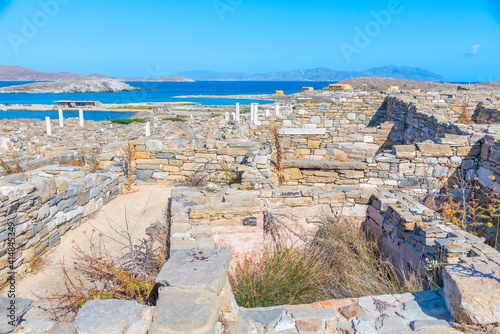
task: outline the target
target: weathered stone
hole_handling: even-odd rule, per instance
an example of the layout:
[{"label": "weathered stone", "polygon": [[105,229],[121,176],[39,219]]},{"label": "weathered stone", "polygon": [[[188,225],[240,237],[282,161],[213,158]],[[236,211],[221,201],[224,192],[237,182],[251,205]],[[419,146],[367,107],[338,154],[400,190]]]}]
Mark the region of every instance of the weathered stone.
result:
[{"label": "weathered stone", "polygon": [[109,299],[107,300],[93,300],[85,303],[78,313],[75,319],[75,326],[79,334],[98,334],[107,333],[111,334],[115,333],[146,334],[151,323],[153,314],[153,308],[143,305],[141,305],[134,301]]},{"label": "weathered stone", "polygon": [[444,280],[444,292],[446,304],[455,321],[473,324],[482,324],[482,325],[500,322],[500,279],[500,266],[477,263],[478,264],[457,264],[445,266],[443,278]]},{"label": "weathered stone", "polygon": [[282,162],[283,168],[293,168],[308,169],[331,170],[363,170],[367,167],[367,163],[357,162],[330,161],[315,161],[293,160],[286,160]]},{"label": "weathered stone", "polygon": [[33,334],[38,334],[45,333],[51,330],[56,324],[56,322],[47,320],[37,319],[29,319],[21,322],[19,326],[16,331],[16,333]]},{"label": "weathered stone", "polygon": [[417,144],[418,148],[421,153],[423,157],[449,157],[453,156],[453,152],[450,146],[442,144],[442,145],[438,144],[418,143]]},{"label": "weathered stone", "polygon": [[31,308],[33,304],[33,300],[29,299],[20,298],[16,298],[12,299],[7,297],[0,297],[0,333],[8,333],[14,330],[17,326],[26,312]]},{"label": "weathered stone", "polygon": [[227,272],[229,266],[230,254],[229,250],[208,250],[202,251],[189,250],[185,251],[177,251],[173,252],[170,258],[163,267],[156,280],[157,284],[172,287],[176,287],[195,292],[208,291],[218,294],[221,290],[226,282]]},{"label": "weathered stone", "polygon": [[205,290],[189,291],[170,286],[161,289],[152,324],[148,332],[150,334],[177,334],[181,333],[204,334],[213,334],[217,323],[219,311],[218,298],[216,294]]},{"label": "weathered stone", "polygon": [[163,148],[163,145],[161,141],[159,140],[147,140],[146,143],[146,147],[147,151],[154,154],[162,152]]}]

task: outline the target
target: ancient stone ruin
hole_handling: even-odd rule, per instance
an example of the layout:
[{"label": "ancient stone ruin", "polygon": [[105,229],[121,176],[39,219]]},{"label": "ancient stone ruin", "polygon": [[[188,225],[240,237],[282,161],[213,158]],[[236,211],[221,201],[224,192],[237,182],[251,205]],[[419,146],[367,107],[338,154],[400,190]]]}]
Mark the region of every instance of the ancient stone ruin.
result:
[{"label": "ancient stone ruin", "polygon": [[[359,92],[350,96],[334,91],[328,101],[262,105],[253,105],[249,114],[236,110],[234,114],[216,118],[190,118],[184,124],[152,120],[147,124],[112,125],[87,121],[83,128],[75,119],[60,127],[53,123],[52,136],[47,136],[45,123],[33,121],[5,121],[0,124],[4,171],[17,165],[25,172],[2,176],[0,180],[0,218],[2,249],[0,260],[0,282],[3,286],[2,309],[10,304],[7,295],[13,273],[22,274],[34,258],[50,253],[69,230],[77,229],[104,206],[122,193],[127,177],[126,169],[131,168],[135,182],[177,185],[164,200],[169,230],[170,257],[156,278],[158,292],[155,306],[146,306],[130,300],[92,300],[85,303],[71,323],[30,319],[28,309],[38,302],[17,296],[17,313],[13,323],[6,316],[0,320],[0,332],[9,332],[18,327],[18,333],[150,333],[366,333],[454,332],[454,324],[487,325],[500,323],[500,252],[485,244],[485,235],[472,235],[422,203],[421,199],[450,191],[457,196],[470,190],[463,187],[473,181],[488,189],[500,189],[500,126],[496,117],[500,99],[468,90],[469,116],[475,113],[474,123],[465,124],[458,121],[463,110],[461,91],[444,99],[437,93],[414,90],[396,94]],[[305,305],[283,305],[264,308],[246,308],[238,306],[228,279],[228,272],[242,256],[263,247],[265,216],[269,211],[288,224],[314,232],[323,216],[339,216],[363,227],[367,235],[377,239],[384,256],[418,276],[426,277],[426,263],[437,260],[442,265],[442,288],[412,293],[319,301]],[[135,152],[130,167],[124,163],[122,146],[130,142]],[[94,168],[71,166],[72,161],[83,158],[94,163]],[[15,242],[9,245],[10,232],[15,234]],[[273,129],[278,132],[279,153]],[[214,184],[198,186],[205,180]]]}]

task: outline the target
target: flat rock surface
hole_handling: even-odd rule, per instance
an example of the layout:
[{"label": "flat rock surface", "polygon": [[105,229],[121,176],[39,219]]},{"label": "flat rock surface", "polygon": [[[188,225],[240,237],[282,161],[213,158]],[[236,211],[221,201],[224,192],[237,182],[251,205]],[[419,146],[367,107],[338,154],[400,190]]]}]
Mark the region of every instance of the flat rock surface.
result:
[{"label": "flat rock surface", "polygon": [[216,294],[212,292],[200,291],[187,291],[172,287],[168,287],[161,290],[160,297],[157,304],[157,308],[154,316],[153,323],[148,333],[153,334],[187,333],[194,334],[213,334],[217,321],[219,312],[218,309],[218,298]]},{"label": "flat rock surface", "polygon": [[[6,297],[0,297],[0,333],[7,333],[15,329],[17,325],[22,318],[25,313],[31,308],[33,304],[33,300],[30,299],[18,298],[11,299]],[[16,326],[11,326],[14,324]]]},{"label": "flat rock surface", "polygon": [[217,294],[221,291],[225,283],[230,260],[230,252],[227,250],[180,250],[172,253],[171,257],[167,263],[162,269],[157,278],[157,283],[163,285],[170,287],[175,287],[191,291],[208,291]]},{"label": "flat rock surface", "polygon": [[93,300],[86,303],[80,310],[75,320],[76,327],[79,334],[100,334],[104,333],[111,334],[120,334],[124,333],[133,334],[146,334],[151,323],[153,314],[153,308],[145,305],[141,305],[134,301],[109,299],[107,300]]}]

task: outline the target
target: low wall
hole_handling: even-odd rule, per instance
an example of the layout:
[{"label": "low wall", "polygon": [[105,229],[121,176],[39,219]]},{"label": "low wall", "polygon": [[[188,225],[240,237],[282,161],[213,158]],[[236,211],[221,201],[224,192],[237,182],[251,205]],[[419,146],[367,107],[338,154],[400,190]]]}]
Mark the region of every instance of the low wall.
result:
[{"label": "low wall", "polygon": [[[4,284],[8,277],[10,271],[21,271],[24,266],[29,267],[31,261],[59,243],[60,239],[69,229],[74,227],[87,217],[100,209],[104,204],[112,199],[121,191],[124,181],[123,176],[111,173],[100,173],[90,174],[86,168],[49,166],[24,174],[17,174],[0,179],[0,226],[3,230],[0,234],[1,249],[0,266],[0,284]],[[9,245],[9,233],[14,230],[15,236],[13,245]]]}]

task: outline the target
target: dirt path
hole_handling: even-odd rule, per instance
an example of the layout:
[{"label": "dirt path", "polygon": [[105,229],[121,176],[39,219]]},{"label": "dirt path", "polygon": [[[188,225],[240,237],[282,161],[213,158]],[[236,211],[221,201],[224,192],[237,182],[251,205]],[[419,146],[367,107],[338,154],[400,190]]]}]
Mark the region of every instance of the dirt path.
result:
[{"label": "dirt path", "polygon": [[[18,297],[30,298],[35,300],[35,305],[24,317],[28,319],[50,319],[50,314],[44,309],[50,307],[50,303],[39,299],[34,294],[43,296],[65,292],[64,283],[60,261],[64,260],[68,268],[72,263],[72,248],[74,243],[85,249],[89,248],[88,236],[92,233],[94,227],[102,232],[106,248],[115,259],[122,254],[122,246],[107,236],[120,239],[110,226],[107,220],[112,220],[121,227],[125,228],[125,206],[128,218],[136,239],[145,237],[145,229],[151,224],[163,218],[166,211],[172,187],[171,185],[145,185],[134,185],[134,193],[119,196],[105,206],[92,218],[77,228],[69,231],[63,236],[59,245],[44,255],[45,263],[37,272],[18,281],[16,287]],[[70,275],[77,280],[79,273],[70,270]]]}]

